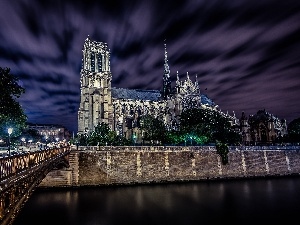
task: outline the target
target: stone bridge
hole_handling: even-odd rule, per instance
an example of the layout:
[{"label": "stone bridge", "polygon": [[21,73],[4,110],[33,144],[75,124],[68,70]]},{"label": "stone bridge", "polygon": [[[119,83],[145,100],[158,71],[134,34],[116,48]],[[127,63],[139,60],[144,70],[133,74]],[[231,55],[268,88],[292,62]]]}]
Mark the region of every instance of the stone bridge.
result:
[{"label": "stone bridge", "polygon": [[0,224],[3,225],[12,224],[15,217],[34,190],[49,172],[53,169],[62,165],[64,166],[68,166],[68,156],[70,152],[70,146],[66,144],[44,150],[26,153],[10,157],[0,158]]}]

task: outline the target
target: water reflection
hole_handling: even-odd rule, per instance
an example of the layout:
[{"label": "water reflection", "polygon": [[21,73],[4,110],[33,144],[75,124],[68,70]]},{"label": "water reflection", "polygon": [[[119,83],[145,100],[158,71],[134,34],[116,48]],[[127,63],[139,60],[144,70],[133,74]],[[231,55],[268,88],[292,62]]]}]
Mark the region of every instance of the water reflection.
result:
[{"label": "water reflection", "polygon": [[276,224],[282,220],[286,222],[298,219],[297,215],[300,209],[300,191],[300,177],[290,178],[245,180],[211,181],[192,183],[153,185],[106,187],[46,191],[42,190],[36,191],[26,204],[13,225],[56,224],[88,225],[141,224],[186,224],[191,225],[224,223],[237,224],[252,224],[256,223]]}]

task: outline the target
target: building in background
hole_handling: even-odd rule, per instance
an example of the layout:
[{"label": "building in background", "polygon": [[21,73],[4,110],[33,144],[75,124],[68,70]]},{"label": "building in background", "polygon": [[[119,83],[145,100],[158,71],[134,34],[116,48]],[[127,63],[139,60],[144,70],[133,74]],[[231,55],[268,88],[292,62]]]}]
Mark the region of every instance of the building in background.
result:
[{"label": "building in background", "polygon": [[254,115],[249,115],[249,119],[243,111],[242,115],[239,121],[239,125],[243,143],[247,145],[251,144],[255,145],[261,143],[263,144],[268,143],[280,142],[285,135],[287,135],[287,124],[285,119],[280,119],[272,114],[264,110],[260,110]]},{"label": "building in background", "polygon": [[71,137],[70,131],[68,129],[61,125],[51,124],[38,124],[28,123],[28,124],[27,128],[37,130],[39,134],[43,137],[44,140],[47,140],[47,142],[63,141],[64,140],[69,141]]}]

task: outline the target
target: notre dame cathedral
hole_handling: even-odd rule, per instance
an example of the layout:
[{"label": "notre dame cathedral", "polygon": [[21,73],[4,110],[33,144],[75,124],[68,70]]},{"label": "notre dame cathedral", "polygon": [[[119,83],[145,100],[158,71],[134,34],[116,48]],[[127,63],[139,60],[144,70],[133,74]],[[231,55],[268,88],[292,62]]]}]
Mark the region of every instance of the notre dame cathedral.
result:
[{"label": "notre dame cathedral", "polygon": [[[129,139],[133,139],[137,143],[141,143],[143,138],[143,132],[140,128],[140,117],[144,115],[149,115],[162,119],[168,129],[176,129],[179,123],[179,117],[182,111],[191,107],[200,107],[218,111],[230,119],[232,125],[238,129],[243,135],[244,141],[259,140],[261,135],[260,128],[253,130],[248,124],[248,118],[246,121],[244,114],[240,120],[233,115],[225,114],[220,111],[215,103],[205,95],[201,94],[199,85],[197,81],[197,75],[193,82],[187,73],[185,81],[181,81],[177,71],[177,77],[175,87],[172,87],[168,62],[166,44],[164,44],[164,72],[162,78],[162,90],[142,90],[111,87],[112,77],[110,66],[110,52],[106,43],[93,41],[88,38],[84,41],[81,75],[81,89],[80,104],[78,112],[78,134],[85,134],[93,131],[98,124],[103,122],[108,124],[111,130],[116,131],[116,133]],[[279,127],[272,121],[273,126],[269,125],[272,130],[266,129],[267,141],[272,140],[277,133],[283,132],[282,127],[286,129],[286,125],[280,123]],[[251,133],[255,132],[254,137]]]},{"label": "notre dame cathedral", "polygon": [[178,122],[178,117],[185,108],[192,107],[199,107],[217,109],[217,105],[205,95],[200,93],[200,88],[197,81],[197,75],[192,82],[187,72],[186,80],[180,81],[177,71],[176,86],[172,88],[170,76],[170,70],[168,64],[166,44],[165,43],[164,64],[164,69],[162,90],[143,90],[119,88],[111,87],[112,77],[110,66],[110,52],[106,43],[93,41],[88,38],[84,41],[81,75],[81,94],[80,105],[78,113],[78,133],[81,134],[93,131],[97,124],[103,122],[109,124],[110,128],[118,134],[130,139],[133,135],[139,143],[142,137],[139,121],[140,116],[149,115],[162,119],[167,127],[171,129],[177,126]]}]

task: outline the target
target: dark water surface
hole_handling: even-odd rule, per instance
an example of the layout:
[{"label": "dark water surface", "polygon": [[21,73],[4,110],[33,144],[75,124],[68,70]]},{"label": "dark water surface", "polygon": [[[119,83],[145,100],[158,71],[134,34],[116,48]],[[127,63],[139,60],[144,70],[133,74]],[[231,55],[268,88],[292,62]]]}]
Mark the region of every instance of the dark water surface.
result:
[{"label": "dark water surface", "polygon": [[205,181],[190,183],[185,183],[150,185],[103,187],[84,188],[72,189],[36,190],[27,202],[15,221],[12,225],[74,225],[123,225],[127,224],[150,225],[169,225],[236,224],[272,224],[300,224],[300,177],[288,177],[284,178],[252,179],[248,180]]}]

